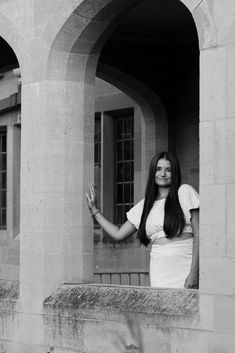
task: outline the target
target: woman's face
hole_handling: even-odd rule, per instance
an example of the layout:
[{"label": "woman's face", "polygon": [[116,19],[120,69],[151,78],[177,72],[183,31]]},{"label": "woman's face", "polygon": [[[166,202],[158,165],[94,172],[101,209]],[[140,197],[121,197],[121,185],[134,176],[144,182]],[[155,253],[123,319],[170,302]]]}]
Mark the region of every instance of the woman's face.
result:
[{"label": "woman's face", "polygon": [[172,175],[171,170],[171,165],[169,161],[165,159],[159,159],[157,163],[157,165],[155,175],[155,183],[160,187],[169,187],[171,184],[171,179]]}]

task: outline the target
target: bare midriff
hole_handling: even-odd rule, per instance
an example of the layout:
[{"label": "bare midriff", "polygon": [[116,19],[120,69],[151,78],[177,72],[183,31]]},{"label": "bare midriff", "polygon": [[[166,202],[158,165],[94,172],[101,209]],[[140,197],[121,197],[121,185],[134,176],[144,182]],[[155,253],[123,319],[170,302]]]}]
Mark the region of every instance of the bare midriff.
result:
[{"label": "bare midriff", "polygon": [[164,237],[163,238],[155,239],[152,243],[152,244],[159,245],[164,245],[175,242],[189,239],[193,237],[193,234],[191,233],[182,233],[178,236],[176,236],[172,238],[168,238]]}]

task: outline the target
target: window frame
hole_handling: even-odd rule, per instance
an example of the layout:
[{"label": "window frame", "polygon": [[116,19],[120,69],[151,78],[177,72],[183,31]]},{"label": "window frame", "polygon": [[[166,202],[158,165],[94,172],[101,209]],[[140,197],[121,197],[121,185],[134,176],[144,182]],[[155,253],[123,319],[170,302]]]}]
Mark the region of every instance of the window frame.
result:
[{"label": "window frame", "polygon": [[[3,172],[5,175],[5,188],[2,188],[2,182],[0,185],[0,193],[1,195],[0,200],[2,200],[2,193],[5,192],[5,207],[2,207],[2,201],[0,204],[0,230],[7,230],[7,226],[8,222],[7,223],[8,209],[8,204],[7,199],[8,187],[7,183],[8,175],[8,150],[7,146],[8,140],[8,132],[7,125],[2,125],[4,126],[0,126],[0,158],[2,162],[2,156],[5,155],[5,168],[6,169],[2,170],[2,163],[0,163],[0,173],[2,177]],[[2,139],[1,135],[6,137],[5,146],[5,151],[2,151]],[[2,223],[2,211],[5,210],[5,221],[3,225]],[[0,180],[2,179],[1,177]]]}]

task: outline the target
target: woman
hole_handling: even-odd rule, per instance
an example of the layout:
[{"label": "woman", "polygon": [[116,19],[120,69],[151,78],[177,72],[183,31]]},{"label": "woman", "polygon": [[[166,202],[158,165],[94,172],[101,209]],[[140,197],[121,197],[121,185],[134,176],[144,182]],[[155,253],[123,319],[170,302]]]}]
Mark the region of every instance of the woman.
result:
[{"label": "woman", "polygon": [[198,288],[199,282],[199,200],[197,192],[189,185],[186,184],[180,185],[181,176],[179,164],[177,159],[171,152],[163,152],[159,155],[153,157],[150,166],[145,198],[138,203],[127,212],[127,220],[120,228],[108,221],[97,208],[95,193],[92,186],[86,196],[89,208],[92,215],[107,233],[113,238],[118,241],[122,240],[128,237],[138,230],[137,237],[142,245],[148,246],[151,242],[150,263],[150,282],[152,287],[185,288]]}]

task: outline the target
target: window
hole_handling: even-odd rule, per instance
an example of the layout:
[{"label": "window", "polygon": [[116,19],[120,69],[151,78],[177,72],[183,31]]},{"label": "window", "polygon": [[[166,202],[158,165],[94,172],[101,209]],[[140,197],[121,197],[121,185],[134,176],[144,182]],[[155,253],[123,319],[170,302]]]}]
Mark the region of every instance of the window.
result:
[{"label": "window", "polygon": [[115,118],[115,150],[116,154],[115,163],[116,176],[115,179],[115,222],[118,226],[124,223],[126,219],[126,212],[133,206],[134,200],[134,119],[133,115],[123,115]]},{"label": "window", "polygon": [[[123,224],[126,220],[126,212],[133,206],[134,200],[134,113],[133,109],[127,109],[108,112],[96,113],[95,118],[94,151],[94,184],[97,197],[98,208],[102,208],[108,218],[117,225]],[[94,220],[95,229],[100,228],[97,222]]]},{"label": "window", "polygon": [[[97,205],[100,209],[101,205],[101,114],[96,112],[95,117],[95,125],[94,146],[94,187],[96,192],[97,200]],[[101,228],[98,223],[94,217],[94,226],[97,230]]]},{"label": "window", "polygon": [[6,202],[7,196],[7,132],[5,128],[4,129],[0,129],[0,229],[6,229],[6,210],[7,204],[6,206],[7,200]]}]

